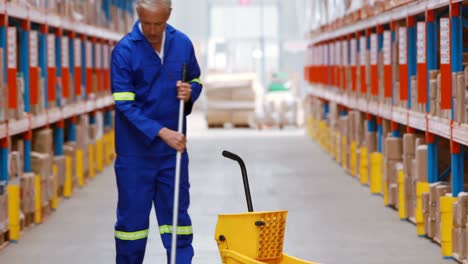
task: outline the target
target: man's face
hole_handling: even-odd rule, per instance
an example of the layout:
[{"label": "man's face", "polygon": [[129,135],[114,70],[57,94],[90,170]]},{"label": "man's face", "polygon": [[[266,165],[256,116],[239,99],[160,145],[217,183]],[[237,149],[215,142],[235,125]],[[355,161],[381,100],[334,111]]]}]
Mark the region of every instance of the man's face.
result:
[{"label": "man's face", "polygon": [[151,44],[159,44],[162,40],[163,33],[166,27],[166,23],[170,16],[171,11],[163,4],[159,4],[153,8],[149,9],[141,8],[138,10],[138,14],[140,21],[142,29],[144,35]]}]

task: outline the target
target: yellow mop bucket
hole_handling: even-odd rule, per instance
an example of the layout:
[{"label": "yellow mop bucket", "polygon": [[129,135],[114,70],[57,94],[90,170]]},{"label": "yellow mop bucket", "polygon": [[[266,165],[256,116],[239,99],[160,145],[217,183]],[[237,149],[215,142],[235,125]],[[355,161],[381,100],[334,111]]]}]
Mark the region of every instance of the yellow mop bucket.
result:
[{"label": "yellow mop bucket", "polygon": [[253,208],[245,165],[242,159],[237,155],[227,151],[223,151],[223,156],[238,162],[241,168],[248,209],[249,213],[235,214],[225,214],[219,215],[215,235],[215,239],[217,242],[223,264],[314,264],[314,262],[305,261],[287,255],[283,253],[283,244],[286,222],[287,211],[253,212]]}]

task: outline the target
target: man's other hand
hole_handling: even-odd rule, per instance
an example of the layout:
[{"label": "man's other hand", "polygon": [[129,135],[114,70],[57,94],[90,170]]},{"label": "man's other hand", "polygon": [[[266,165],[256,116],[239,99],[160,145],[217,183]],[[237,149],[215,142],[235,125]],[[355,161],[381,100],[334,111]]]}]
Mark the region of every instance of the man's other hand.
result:
[{"label": "man's other hand", "polygon": [[158,136],[166,143],[171,147],[176,150],[180,152],[183,152],[186,148],[186,139],[185,135],[176,131],[171,130],[167,128],[162,128],[159,133]]},{"label": "man's other hand", "polygon": [[178,81],[176,87],[177,85],[178,94],[177,92],[177,97],[179,100],[183,100],[186,104],[190,100],[192,91],[191,86],[190,84],[181,82],[182,81]]}]

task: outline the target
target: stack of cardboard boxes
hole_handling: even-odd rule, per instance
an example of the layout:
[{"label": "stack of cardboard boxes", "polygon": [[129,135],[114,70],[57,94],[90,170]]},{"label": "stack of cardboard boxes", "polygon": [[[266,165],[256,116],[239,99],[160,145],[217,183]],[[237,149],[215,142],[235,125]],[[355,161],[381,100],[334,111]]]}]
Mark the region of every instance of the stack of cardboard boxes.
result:
[{"label": "stack of cardboard boxes", "polygon": [[255,80],[255,74],[211,74],[204,82],[204,91],[206,98],[206,119],[209,126],[219,126],[229,122],[234,125],[245,126],[250,124],[250,120],[254,120],[256,103]]},{"label": "stack of cardboard boxes", "polygon": [[423,195],[423,213],[425,220],[425,229],[427,236],[437,242],[440,242],[440,197],[445,196],[446,194],[451,192],[451,187],[445,182],[437,182],[430,185],[430,191],[428,195],[426,194]]},{"label": "stack of cardboard boxes", "polygon": [[403,152],[402,139],[394,137],[387,137],[385,140],[384,165],[384,175],[383,179],[384,183],[383,186],[388,186],[388,205],[394,206],[398,208],[398,191],[397,164],[401,164],[398,166],[402,166],[402,156]]},{"label": "stack of cardboard boxes", "polygon": [[468,67],[465,67],[464,72],[454,73],[452,75],[452,86],[453,88],[452,93],[454,100],[453,102],[454,106],[454,121],[458,123],[468,123],[468,118],[467,111],[468,107],[466,98],[468,94],[468,92],[466,84],[466,80],[468,80]]},{"label": "stack of cardboard boxes", "polygon": [[416,193],[414,178],[412,168],[412,161],[415,157],[415,147],[416,135],[411,133],[407,133],[403,135],[403,168],[404,178],[405,198],[405,202],[407,211],[407,215],[409,218],[414,217],[414,210],[416,203],[416,197],[415,193]]},{"label": "stack of cardboard boxes", "polygon": [[48,128],[34,132],[33,137],[33,144],[31,156],[32,160],[32,169],[36,176],[40,176],[41,182],[41,207],[47,207],[52,199],[55,193],[56,187],[56,183],[58,179],[58,175],[53,174],[52,169],[53,159],[54,155],[53,148],[53,131]]},{"label": "stack of cardboard boxes", "polygon": [[466,230],[468,213],[468,193],[463,192],[458,195],[457,202],[454,203],[453,208],[453,223],[452,238],[453,252],[459,260],[465,260],[467,255],[467,246],[468,248],[467,239],[467,234]]}]

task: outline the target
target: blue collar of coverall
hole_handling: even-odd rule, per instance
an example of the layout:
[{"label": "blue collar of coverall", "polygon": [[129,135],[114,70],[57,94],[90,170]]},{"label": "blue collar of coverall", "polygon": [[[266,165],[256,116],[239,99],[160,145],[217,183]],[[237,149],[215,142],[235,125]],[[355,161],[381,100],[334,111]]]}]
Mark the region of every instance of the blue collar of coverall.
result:
[{"label": "blue collar of coverall", "polygon": [[[140,20],[137,20],[133,27],[132,31],[130,33],[130,38],[135,41],[144,40],[146,39],[139,29],[138,24],[139,26]],[[176,30],[175,28],[168,24],[166,24],[166,30],[165,28],[166,34],[166,43],[168,43],[173,37]]]}]

